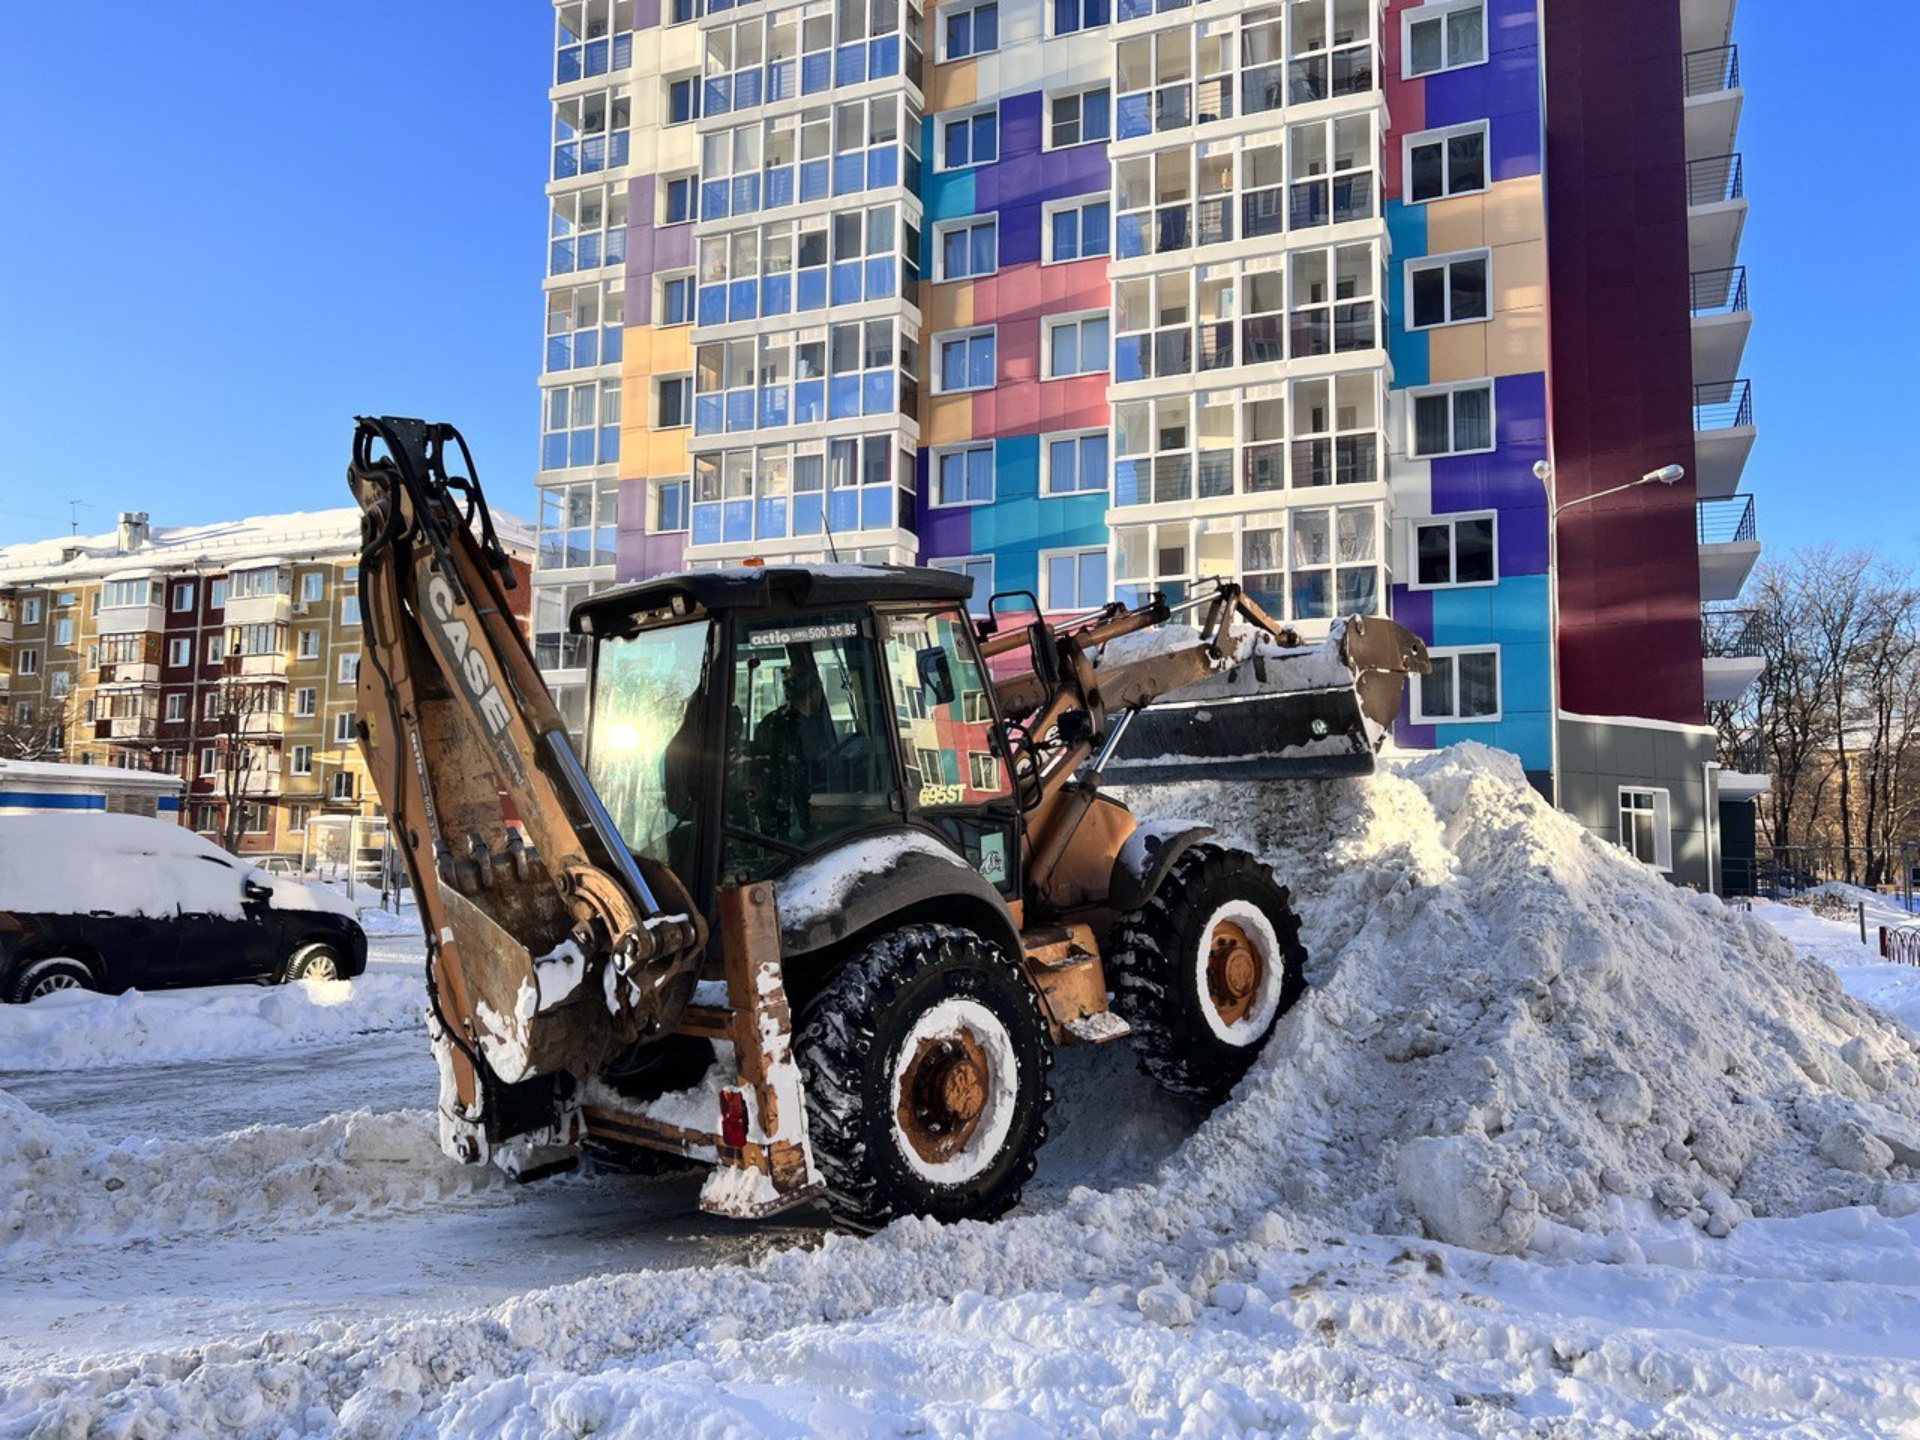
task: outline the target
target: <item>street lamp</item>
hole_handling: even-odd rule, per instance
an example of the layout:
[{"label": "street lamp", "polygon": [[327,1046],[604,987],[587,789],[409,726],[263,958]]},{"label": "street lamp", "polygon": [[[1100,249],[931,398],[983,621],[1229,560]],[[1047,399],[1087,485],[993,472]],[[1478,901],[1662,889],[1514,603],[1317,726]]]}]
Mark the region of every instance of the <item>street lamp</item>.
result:
[{"label": "street lamp", "polygon": [[1558,595],[1559,582],[1558,545],[1558,522],[1560,514],[1578,506],[1648,484],[1674,485],[1686,477],[1685,467],[1676,463],[1667,464],[1625,483],[1579,497],[1562,504],[1558,503],[1554,467],[1544,458],[1533,465],[1533,473],[1545,489],[1548,513],[1549,567],[1548,579],[1550,646],[1549,663],[1550,685],[1550,779],[1555,807],[1562,807],[1560,764],[1560,678],[1561,656]]}]

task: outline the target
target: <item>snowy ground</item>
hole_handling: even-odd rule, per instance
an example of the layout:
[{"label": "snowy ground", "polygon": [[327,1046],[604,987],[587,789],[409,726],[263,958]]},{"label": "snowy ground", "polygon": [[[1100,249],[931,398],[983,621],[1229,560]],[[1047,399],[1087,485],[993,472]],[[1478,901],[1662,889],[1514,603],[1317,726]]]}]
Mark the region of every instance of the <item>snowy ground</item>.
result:
[{"label": "snowy ground", "polygon": [[[1055,1133],[1022,1210],[998,1226],[900,1224],[869,1240],[829,1234],[813,1214],[750,1227],[699,1216],[694,1181],[585,1173],[521,1189],[441,1160],[427,1133],[432,1083],[416,1016],[418,944],[406,931],[377,934],[369,976],[344,984],[68,1001],[0,1015],[0,1434],[893,1434],[1920,1435],[1920,1190],[1902,1164],[1865,1174],[1808,1168],[1836,1105],[1892,1128],[1908,1113],[1914,1036],[1807,980],[1743,916],[1679,896],[1532,805],[1496,767],[1469,751],[1361,786],[1319,787],[1279,825],[1328,853],[1323,873],[1297,876],[1317,985],[1241,1092],[1210,1121],[1158,1095],[1115,1049],[1060,1057]],[[1764,904],[1754,914],[1872,1003],[1920,1019],[1920,972],[1879,964],[1842,922]],[[1433,1188],[1388,1151],[1449,1163],[1455,1136],[1533,1165],[1486,1216],[1432,1216]],[[1707,1092],[1673,1089],[1697,1050],[1747,1078],[1742,1106],[1772,1118],[1744,1129],[1745,1170],[1720,1191]],[[1723,1026],[1755,1027],[1747,1003],[1777,1011],[1799,1090],[1772,1074],[1773,1050],[1735,1051]],[[1720,958],[1687,981],[1733,998],[1690,1010],[1649,976],[1711,950]],[[1457,967],[1456,992],[1409,1003],[1379,977]],[[1259,825],[1210,802],[1209,816],[1282,861],[1296,860]],[[1619,1174],[1586,1199],[1567,1150]],[[1690,1050],[1638,1015],[1664,1006],[1699,1039]],[[1697,1179],[1696,1196],[1662,1206],[1661,1165]],[[1482,1061],[1525,1082],[1470,1089]],[[1499,967],[1522,962],[1548,976],[1535,993]],[[1697,1092],[1703,1113],[1682,1124],[1667,1112]],[[1801,1215],[1781,1192],[1819,1192]],[[1429,1238],[1456,1223],[1472,1246]],[[1558,1044],[1579,1060],[1541,1069]]]}]

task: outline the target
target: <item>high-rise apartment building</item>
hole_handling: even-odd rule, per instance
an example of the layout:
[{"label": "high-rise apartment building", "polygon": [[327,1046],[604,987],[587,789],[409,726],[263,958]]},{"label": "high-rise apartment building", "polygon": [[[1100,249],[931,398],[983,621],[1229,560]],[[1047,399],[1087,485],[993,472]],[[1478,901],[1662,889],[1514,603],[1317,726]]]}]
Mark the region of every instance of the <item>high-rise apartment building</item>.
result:
[{"label": "high-rise apartment building", "polygon": [[[122,514],[116,531],[0,547],[0,739],[14,756],[174,774],[186,782],[181,821],[248,854],[300,854],[310,821],[378,814],[378,797],[368,780],[355,731],[362,638],[359,592],[360,510],[353,507],[191,526],[154,527],[144,511]],[[504,537],[521,558],[521,597],[526,596],[524,523],[497,516]]]},{"label": "high-rise apartment building", "polygon": [[1736,493],[1754,429],[1739,361],[1749,319],[1737,245],[1746,204],[1735,140],[1741,100],[1730,0],[1285,0],[961,0],[948,4],[576,0],[558,5],[536,647],[570,714],[580,715],[586,678],[564,629],[567,606],[591,587],[672,568],[789,559],[916,561],[974,574],[978,600],[1058,614],[1229,574],[1308,635],[1344,614],[1389,613],[1430,641],[1436,670],[1412,687],[1397,738],[1411,747],[1474,739],[1514,751],[1541,788],[1597,832],[1691,883],[1714,883],[1723,787],[1703,708],[1752,682],[1736,629],[1701,606],[1734,598],[1758,554],[1751,499]]}]

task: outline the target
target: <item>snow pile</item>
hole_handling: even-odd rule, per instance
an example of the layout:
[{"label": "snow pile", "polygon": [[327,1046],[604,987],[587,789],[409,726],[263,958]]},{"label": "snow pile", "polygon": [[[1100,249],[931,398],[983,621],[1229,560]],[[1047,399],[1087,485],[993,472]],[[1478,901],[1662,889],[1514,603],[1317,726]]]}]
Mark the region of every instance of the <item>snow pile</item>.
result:
[{"label": "snow pile", "polygon": [[1289,1209],[1392,1232],[1411,1228],[1482,1251],[1591,1251],[1590,1231],[1629,1256],[1648,1207],[1721,1236],[1749,1215],[1787,1215],[1878,1200],[1920,1170],[1920,1052],[1901,1025],[1845,995],[1830,968],[1804,961],[1763,923],[1670,884],[1551,809],[1529,789],[1514,757],[1472,744],[1393,764],[1366,783],[1138,791],[1131,797],[1143,814],[1197,813],[1273,862],[1302,909],[1314,988],[1237,1097],[1192,1143],[1171,1174],[1198,1173],[1203,1159],[1239,1173],[1214,1183],[1281,1198]]},{"label": "snow pile", "polygon": [[418,973],[370,973],[347,981],[302,981],[275,987],[237,985],[156,992],[131,991],[111,996],[81,991],[63,992],[26,1005],[0,1005],[0,1071],[38,1071],[100,1068],[282,1052],[291,1045],[345,1041],[366,1033],[422,1029],[425,998]]},{"label": "snow pile", "polygon": [[258,1126],[212,1138],[109,1142],[90,1130],[44,1117],[0,1090],[0,1256],[85,1242],[122,1242],[202,1234],[262,1221],[314,1222],[395,1209],[494,1188],[506,1182],[491,1168],[461,1166],[440,1156],[431,1112],[349,1113],[304,1126]]}]

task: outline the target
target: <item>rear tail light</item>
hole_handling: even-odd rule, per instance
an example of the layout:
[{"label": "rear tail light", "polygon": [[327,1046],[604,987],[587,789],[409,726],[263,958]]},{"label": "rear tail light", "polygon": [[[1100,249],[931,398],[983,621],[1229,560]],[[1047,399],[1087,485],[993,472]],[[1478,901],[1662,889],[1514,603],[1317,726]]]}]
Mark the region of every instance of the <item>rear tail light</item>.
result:
[{"label": "rear tail light", "polygon": [[747,1114],[744,1093],[736,1089],[721,1089],[720,1096],[721,1128],[723,1142],[730,1147],[743,1147],[747,1142]]}]

